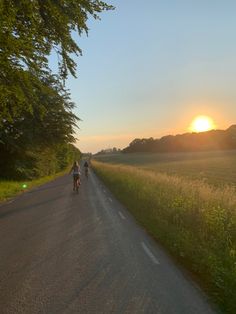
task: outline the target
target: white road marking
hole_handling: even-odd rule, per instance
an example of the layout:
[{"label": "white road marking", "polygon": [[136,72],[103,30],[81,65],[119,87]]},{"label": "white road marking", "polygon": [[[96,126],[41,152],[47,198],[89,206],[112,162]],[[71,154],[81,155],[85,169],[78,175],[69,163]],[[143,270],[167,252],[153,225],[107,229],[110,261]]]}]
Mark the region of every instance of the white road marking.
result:
[{"label": "white road marking", "polygon": [[147,255],[149,256],[153,263],[158,265],[160,264],[159,262],[150,250],[146,245],[144,242],[141,242],[142,247]]},{"label": "white road marking", "polygon": [[124,221],[126,219],[124,215],[119,211],[120,212],[118,212],[120,216]]}]

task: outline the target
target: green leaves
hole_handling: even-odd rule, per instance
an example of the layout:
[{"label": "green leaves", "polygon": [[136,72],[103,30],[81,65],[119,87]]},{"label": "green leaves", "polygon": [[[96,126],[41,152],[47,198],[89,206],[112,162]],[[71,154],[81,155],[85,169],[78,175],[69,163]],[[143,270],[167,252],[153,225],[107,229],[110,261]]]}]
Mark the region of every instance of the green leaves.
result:
[{"label": "green leaves", "polygon": [[[11,162],[13,169],[19,160],[22,165],[22,159],[27,157],[24,152],[39,149],[45,149],[59,145],[66,145],[75,141],[74,130],[79,119],[73,112],[74,104],[70,99],[70,94],[64,88],[63,84],[69,73],[76,76],[76,64],[73,57],[77,55],[81,55],[82,51],[72,37],[72,33],[77,32],[80,36],[83,32],[88,33],[87,21],[90,16],[97,19],[100,12],[114,8],[101,1],[95,0],[0,0],[0,148],[1,156],[0,171],[1,175],[5,164]],[[58,70],[56,75],[50,71],[48,58],[54,50],[58,57]]]},{"label": "green leaves", "polygon": [[64,81],[70,73],[76,77],[76,64],[72,57],[76,55],[81,55],[82,51],[72,37],[72,32],[76,31],[80,36],[83,32],[88,33],[87,21],[90,16],[98,18],[97,14],[105,10],[113,9],[113,7],[106,4],[104,2],[91,0],[33,0],[29,1],[7,0],[2,0],[0,4],[0,84],[1,92],[0,105],[1,113],[0,120],[5,119],[11,121],[25,110],[32,112],[32,102],[35,102],[31,81],[32,76],[38,78],[45,75],[47,77],[50,73],[48,62],[48,58],[54,49],[58,57],[58,69],[59,79]]},{"label": "green leaves", "polygon": [[0,7],[0,29],[1,33],[0,40],[0,51],[7,61],[19,60],[22,67],[41,69],[48,66],[48,62],[47,58],[54,48],[57,52],[59,59],[58,63],[60,76],[65,79],[69,72],[75,76],[76,65],[70,54],[81,55],[81,50],[71,35],[73,31],[77,32],[80,36],[83,32],[88,33],[87,21],[90,15],[97,20],[98,14],[105,10],[113,9],[114,8],[101,1],[83,0],[35,0],[29,1],[7,0],[2,0]]}]

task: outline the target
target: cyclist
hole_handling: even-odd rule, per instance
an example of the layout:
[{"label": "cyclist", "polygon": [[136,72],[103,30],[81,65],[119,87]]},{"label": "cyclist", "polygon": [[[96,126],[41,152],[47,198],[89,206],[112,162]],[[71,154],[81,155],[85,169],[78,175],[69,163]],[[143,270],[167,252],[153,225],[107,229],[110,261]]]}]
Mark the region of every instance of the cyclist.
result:
[{"label": "cyclist", "polygon": [[84,164],[85,174],[88,179],[88,171],[89,165],[87,161],[86,160]]},{"label": "cyclist", "polygon": [[78,190],[80,183],[80,167],[77,161],[75,161],[70,171],[70,173],[73,172],[73,190],[78,192]]}]

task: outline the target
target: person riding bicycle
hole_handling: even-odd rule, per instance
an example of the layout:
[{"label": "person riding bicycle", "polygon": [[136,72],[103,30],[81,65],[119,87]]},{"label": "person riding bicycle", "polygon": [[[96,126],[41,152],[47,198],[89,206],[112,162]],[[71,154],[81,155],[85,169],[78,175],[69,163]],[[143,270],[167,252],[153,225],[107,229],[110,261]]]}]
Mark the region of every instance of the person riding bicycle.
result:
[{"label": "person riding bicycle", "polygon": [[87,161],[85,161],[84,166],[85,171],[85,175],[88,176],[88,171],[89,165]]},{"label": "person riding bicycle", "polygon": [[73,172],[73,188],[74,192],[76,190],[78,191],[79,186],[80,182],[80,167],[77,161],[75,161],[70,171],[70,173]]}]

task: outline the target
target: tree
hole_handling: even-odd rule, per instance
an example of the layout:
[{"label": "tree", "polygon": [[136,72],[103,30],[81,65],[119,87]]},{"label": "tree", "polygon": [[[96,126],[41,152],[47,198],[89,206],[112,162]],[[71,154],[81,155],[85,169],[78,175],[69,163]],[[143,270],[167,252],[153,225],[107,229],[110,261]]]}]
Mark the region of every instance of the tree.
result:
[{"label": "tree", "polygon": [[200,151],[221,150],[236,149],[236,125],[234,125],[229,128],[225,130],[212,130],[204,132],[196,133],[189,133],[174,135],[168,135],[158,139],[148,138],[150,139],[136,139],[131,142],[127,148],[123,149],[123,153],[142,152],[185,152]]},{"label": "tree", "polygon": [[72,56],[75,55],[81,55],[82,51],[73,38],[73,32],[77,32],[80,36],[83,32],[88,33],[87,19],[91,16],[96,19],[99,19],[99,13],[105,10],[113,9],[113,7],[99,0],[33,0],[29,1],[9,0],[1,0],[0,3],[0,106],[1,111],[0,122],[0,126],[3,119],[11,121],[16,117],[20,116],[23,110],[32,111],[31,104],[34,96],[30,79],[31,75],[38,76],[47,75],[49,71],[48,58],[53,50],[57,53],[58,61],[59,77],[63,80],[67,78],[68,72],[75,76],[76,64]]},{"label": "tree", "polygon": [[[3,120],[0,130],[0,148],[1,154],[0,167],[1,175],[8,175],[12,173],[24,173],[24,177],[28,176],[32,177],[35,171],[32,171],[33,166],[37,160],[41,160],[40,165],[47,164],[46,157],[52,161],[56,159],[56,152],[61,145],[66,145],[75,141],[74,134],[74,128],[79,119],[72,111],[74,107],[74,103],[70,101],[70,96],[68,92],[56,77],[51,75],[50,76],[39,78],[32,77],[32,88],[34,95],[34,101],[32,104],[32,112],[26,110],[22,111],[21,116],[13,119],[13,121]],[[46,171],[44,169],[37,173],[41,174]]]},{"label": "tree", "polygon": [[[84,32],[88,33],[87,21],[90,16],[98,20],[101,11],[113,9],[113,7],[100,0],[10,0],[0,0],[0,150],[1,154],[0,163],[0,175],[19,172],[31,176],[34,164],[47,165],[46,159],[51,155],[51,160],[62,159],[64,151],[70,157],[79,153],[68,145],[74,141],[74,129],[79,118],[73,113],[74,104],[70,99],[70,93],[64,89],[64,82],[70,72],[75,77],[76,63],[72,57],[83,54],[80,48],[73,38],[75,32],[80,35]],[[48,59],[52,51],[56,52],[58,59],[58,74],[51,72]],[[45,170],[37,173],[44,174]]]}]

